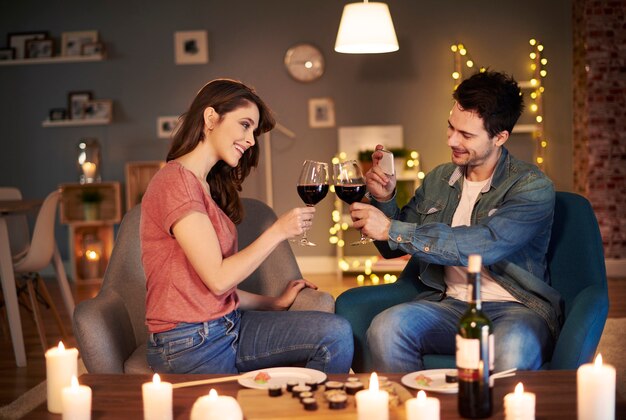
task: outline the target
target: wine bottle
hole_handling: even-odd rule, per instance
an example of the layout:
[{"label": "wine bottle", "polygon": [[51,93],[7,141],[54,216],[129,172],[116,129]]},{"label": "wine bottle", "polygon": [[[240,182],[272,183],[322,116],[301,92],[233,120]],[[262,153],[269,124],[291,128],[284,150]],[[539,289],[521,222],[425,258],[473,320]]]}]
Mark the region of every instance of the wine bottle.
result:
[{"label": "wine bottle", "polygon": [[482,311],[480,284],[480,274],[482,266],[482,260],[480,255],[469,255],[467,280],[469,308],[460,319],[456,339],[456,361],[458,372],[458,408],[460,416],[468,418],[485,418],[492,415],[492,389],[490,383],[490,373],[493,369],[494,351],[493,327],[490,320]]}]

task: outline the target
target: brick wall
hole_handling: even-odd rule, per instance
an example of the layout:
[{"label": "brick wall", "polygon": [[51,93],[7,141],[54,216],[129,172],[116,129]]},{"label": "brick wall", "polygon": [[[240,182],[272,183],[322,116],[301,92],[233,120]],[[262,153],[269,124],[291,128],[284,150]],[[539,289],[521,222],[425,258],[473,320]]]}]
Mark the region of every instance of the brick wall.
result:
[{"label": "brick wall", "polygon": [[573,0],[573,18],[574,112],[573,140],[574,160],[574,187],[577,192],[586,196],[592,204],[599,222],[605,248],[605,258],[626,259],[626,0]]}]

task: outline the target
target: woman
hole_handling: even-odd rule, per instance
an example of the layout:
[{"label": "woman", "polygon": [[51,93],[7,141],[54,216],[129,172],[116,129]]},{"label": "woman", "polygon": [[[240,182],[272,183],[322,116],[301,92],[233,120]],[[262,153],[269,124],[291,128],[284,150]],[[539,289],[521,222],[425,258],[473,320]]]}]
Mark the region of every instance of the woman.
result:
[{"label": "woman", "polygon": [[142,200],[141,235],[143,264],[147,279],[146,318],[150,334],[147,353],[148,363],[158,373],[228,373],[295,364],[331,373],[349,372],[353,352],[352,333],[348,322],[332,314],[320,312],[275,312],[288,309],[302,288],[317,287],[303,279],[291,281],[279,297],[268,297],[237,290],[237,285],[247,278],[283,240],[300,234],[310,226],[315,211],[313,207],[296,208],[283,215],[255,241],[243,250],[238,251],[235,224],[242,220],[242,208],[238,194],[243,181],[258,162],[259,150],[255,137],[274,128],[275,122],[269,109],[252,89],[237,81],[220,79],[209,82],[200,90],[182,120],[167,157],[167,163],[152,179]]}]

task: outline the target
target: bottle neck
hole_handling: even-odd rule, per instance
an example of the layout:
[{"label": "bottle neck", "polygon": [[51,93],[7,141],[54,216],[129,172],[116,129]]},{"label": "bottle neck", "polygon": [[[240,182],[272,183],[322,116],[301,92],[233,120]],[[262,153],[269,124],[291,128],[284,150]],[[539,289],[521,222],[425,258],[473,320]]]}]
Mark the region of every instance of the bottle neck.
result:
[{"label": "bottle neck", "polygon": [[471,307],[475,307],[476,309],[480,310],[482,306],[481,297],[481,277],[480,273],[476,273],[468,272],[467,275],[468,291],[468,295],[467,297]]}]

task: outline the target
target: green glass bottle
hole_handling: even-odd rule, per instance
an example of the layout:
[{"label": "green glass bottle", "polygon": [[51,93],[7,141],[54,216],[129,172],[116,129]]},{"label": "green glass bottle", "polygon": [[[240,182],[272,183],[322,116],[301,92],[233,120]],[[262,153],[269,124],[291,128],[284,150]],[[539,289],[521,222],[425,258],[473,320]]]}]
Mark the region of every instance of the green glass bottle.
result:
[{"label": "green glass bottle", "polygon": [[480,274],[482,267],[482,260],[480,255],[469,255],[467,276],[469,308],[460,319],[456,340],[456,361],[458,372],[458,408],[460,416],[468,418],[485,418],[492,415],[492,389],[490,385],[490,373],[493,369],[494,351],[493,327],[490,320],[482,311],[480,286],[481,282]]}]

